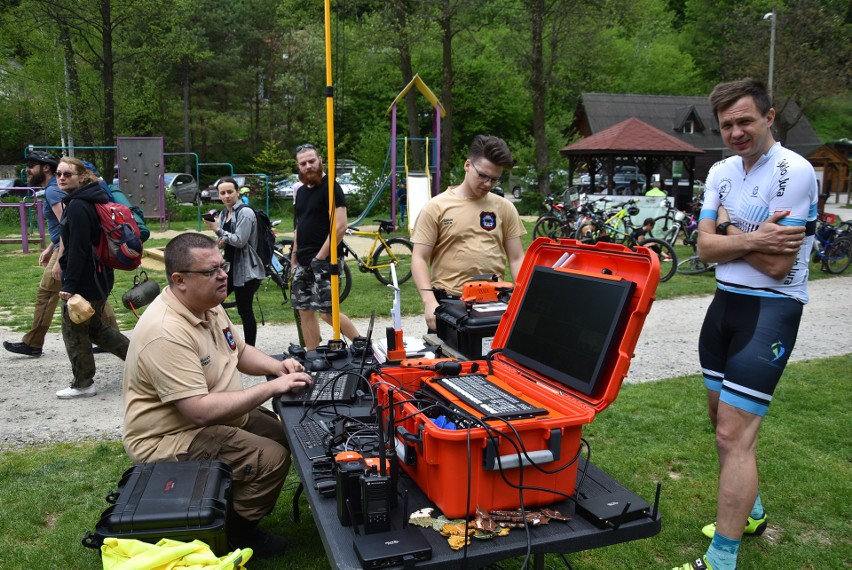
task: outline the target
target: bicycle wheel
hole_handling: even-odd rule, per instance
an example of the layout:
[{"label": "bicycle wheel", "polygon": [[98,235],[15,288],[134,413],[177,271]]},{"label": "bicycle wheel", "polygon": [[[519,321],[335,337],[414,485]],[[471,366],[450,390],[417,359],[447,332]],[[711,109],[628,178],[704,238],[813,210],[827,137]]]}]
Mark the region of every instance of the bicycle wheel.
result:
[{"label": "bicycle wheel", "polygon": [[680,224],[676,222],[673,216],[664,215],[654,219],[654,225],[653,232],[661,237],[656,239],[662,239],[673,244],[680,229]]},{"label": "bicycle wheel", "polygon": [[852,259],[852,240],[846,237],[842,237],[836,239],[825,251],[822,256],[823,262],[823,269],[829,273],[834,274],[841,274],[848,268]]},{"label": "bicycle wheel", "polygon": [[677,273],[688,275],[695,275],[703,273],[710,270],[712,266],[703,261],[696,255],[681,261],[677,264]]},{"label": "bicycle wheel", "polygon": [[384,284],[392,284],[391,264],[395,264],[398,286],[404,283],[411,278],[411,259],[413,247],[411,242],[405,238],[399,237],[392,237],[386,240],[387,249],[383,243],[378,246],[372,258],[371,263],[374,268],[372,270],[377,279]]},{"label": "bicycle wheel", "polygon": [[678,264],[676,253],[672,245],[665,241],[655,238],[646,238],[640,245],[647,248],[652,252],[656,254],[659,260],[660,270],[660,282],[664,282],[670,279],[676,273]]},{"label": "bicycle wheel", "polygon": [[339,280],[339,300],[341,303],[346,299],[350,292],[352,287],[352,279],[351,270],[342,258],[338,259],[340,267]]},{"label": "bicycle wheel", "polygon": [[543,237],[547,237],[551,239],[556,239],[562,236],[562,225],[559,219],[554,216],[541,216],[536,222],[533,229],[533,238]]}]

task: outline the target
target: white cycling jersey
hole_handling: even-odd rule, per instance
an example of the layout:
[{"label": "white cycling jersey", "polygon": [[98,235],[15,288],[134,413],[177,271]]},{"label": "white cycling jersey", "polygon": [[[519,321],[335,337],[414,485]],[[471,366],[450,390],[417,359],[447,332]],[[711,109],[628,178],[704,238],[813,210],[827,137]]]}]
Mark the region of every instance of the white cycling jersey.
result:
[{"label": "white cycling jersey", "polygon": [[708,218],[716,220],[719,205],[724,205],[733,223],[744,232],[754,232],[776,211],[790,211],[789,215],[780,220],[779,224],[805,226],[809,230],[791,271],[782,279],[775,279],[761,272],[741,258],[716,266],[716,278],[720,289],[761,296],[792,297],[805,304],[809,300],[807,287],[809,260],[814,239],[813,230],[817,214],[818,189],[814,169],[808,161],[798,154],[775,143],[767,153],[760,157],[749,173],[745,173],[741,157],[733,156],[714,164],[708,174],[700,219]]}]

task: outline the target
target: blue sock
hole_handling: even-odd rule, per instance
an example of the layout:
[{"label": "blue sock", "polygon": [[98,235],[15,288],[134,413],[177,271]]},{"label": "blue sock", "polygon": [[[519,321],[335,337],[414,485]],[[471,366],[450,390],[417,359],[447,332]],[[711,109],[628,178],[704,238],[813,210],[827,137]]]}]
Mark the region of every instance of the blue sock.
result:
[{"label": "blue sock", "polygon": [[762,519],[765,515],[765,511],[762,504],[760,493],[758,492],[753,508],[750,515],[752,519],[758,520]]},{"label": "blue sock", "polygon": [[740,541],[731,539],[719,534],[717,530],[708,549],[705,556],[712,570],[736,570],[737,555]]}]

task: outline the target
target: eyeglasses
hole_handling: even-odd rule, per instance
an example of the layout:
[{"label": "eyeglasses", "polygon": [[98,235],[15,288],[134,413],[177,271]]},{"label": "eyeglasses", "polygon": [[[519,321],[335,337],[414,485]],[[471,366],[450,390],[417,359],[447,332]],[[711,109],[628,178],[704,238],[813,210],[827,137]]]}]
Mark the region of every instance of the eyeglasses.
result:
[{"label": "eyeglasses", "polygon": [[500,180],[500,177],[491,177],[484,174],[479,171],[476,166],[472,161],[471,166],[475,171],[479,178],[481,182],[490,182],[492,186],[497,184]]},{"label": "eyeglasses", "polygon": [[188,270],[178,271],[178,273],[190,273],[199,274],[204,276],[208,278],[215,276],[219,270],[220,270],[226,274],[228,273],[231,265],[230,262],[225,262],[220,265],[207,270]]},{"label": "eyeglasses", "polygon": [[296,147],[295,152],[295,154],[298,154],[306,150],[317,150],[315,146],[314,145],[309,143],[305,143]]},{"label": "eyeglasses", "polygon": [[56,178],[61,178],[75,176],[80,175],[76,172],[72,171],[56,171],[55,174]]}]

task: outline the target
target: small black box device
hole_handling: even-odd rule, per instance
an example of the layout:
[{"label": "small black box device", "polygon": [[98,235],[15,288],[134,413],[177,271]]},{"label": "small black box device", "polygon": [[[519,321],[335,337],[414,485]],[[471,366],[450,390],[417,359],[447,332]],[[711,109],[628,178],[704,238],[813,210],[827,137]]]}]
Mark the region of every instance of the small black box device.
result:
[{"label": "small black box device", "polygon": [[338,516],[342,526],[358,525],[362,520],[362,492],[360,480],[366,469],[366,464],[360,454],[352,452],[344,452],[337,455],[336,460],[336,495]]},{"label": "small black box device", "polygon": [[633,521],[648,515],[651,506],[640,497],[628,491],[617,491],[612,493],[607,493],[593,497],[577,500],[577,511],[598,527],[603,528],[613,525],[619,525],[623,523]]},{"label": "small black box device", "polygon": [[432,548],[418,527],[411,526],[404,529],[365,535],[359,535],[355,537],[354,546],[356,553],[364,568],[368,570],[393,566],[404,566],[407,560],[415,561],[429,560],[432,556]]}]

